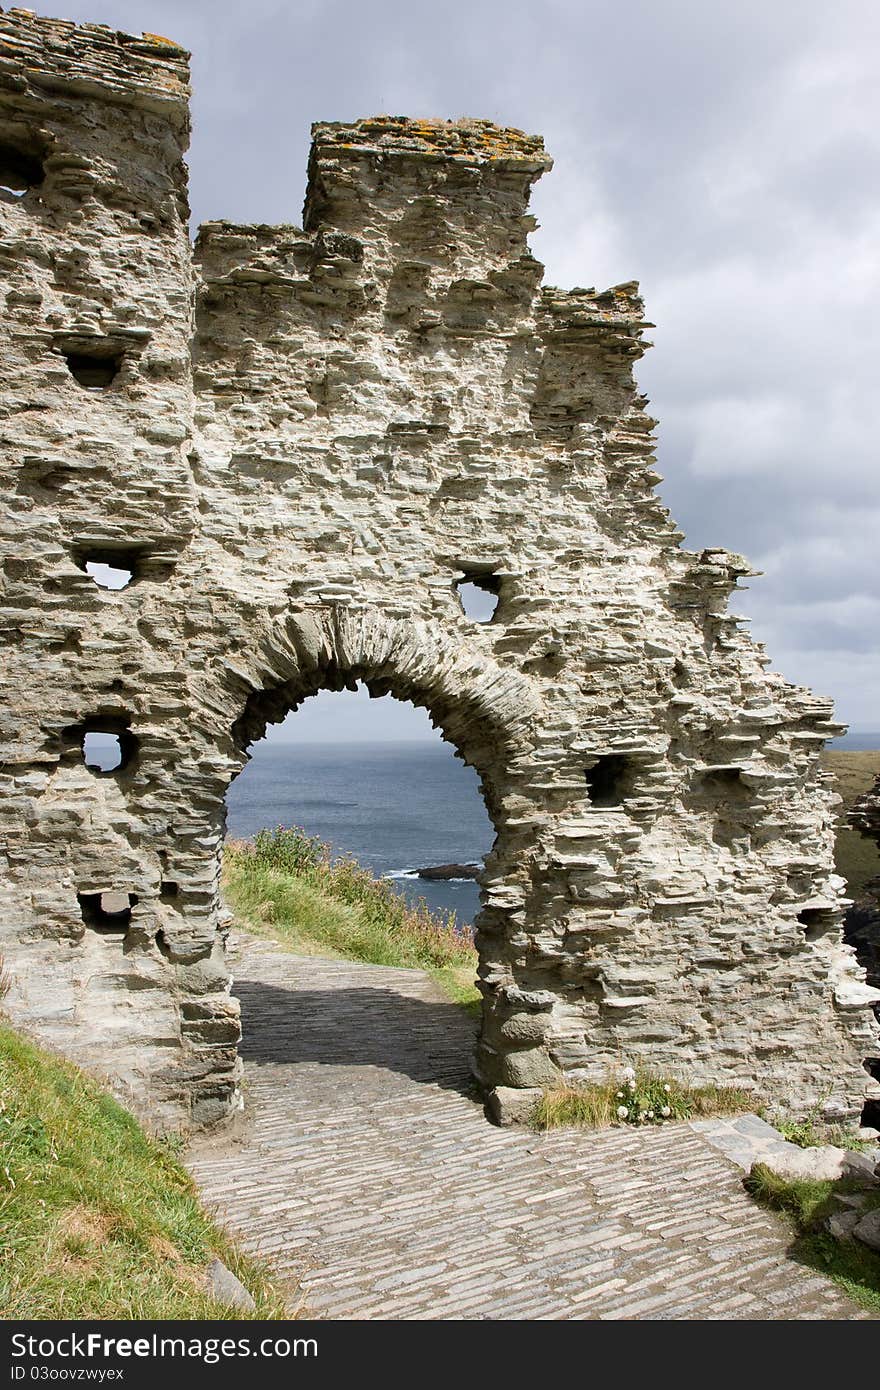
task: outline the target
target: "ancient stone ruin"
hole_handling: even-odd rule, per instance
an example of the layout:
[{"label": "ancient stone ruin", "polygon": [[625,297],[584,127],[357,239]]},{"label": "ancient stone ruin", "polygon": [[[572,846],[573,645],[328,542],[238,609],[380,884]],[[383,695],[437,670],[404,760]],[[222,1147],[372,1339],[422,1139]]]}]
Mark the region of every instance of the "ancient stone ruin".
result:
[{"label": "ancient stone ruin", "polygon": [[[3,560],[2,903],[0,946],[15,981],[7,1004],[17,1022],[116,1082],[165,1124],[218,1122],[236,1102],[239,1014],[227,971],[219,881],[226,790],[265,727],[315,692],[363,683],[423,706],[479,776],[498,838],[483,875],[477,938],[484,1009],[475,1068],[499,1118],[515,1117],[538,1089],[561,1078],[599,1077],[624,1058],[697,1082],[753,1085],[773,1103],[855,1116],[879,1088],[864,1064],[880,1052],[869,989],[841,935],[842,883],[832,870],[834,802],[816,758],[835,726],[829,702],[776,676],[727,603],[748,565],[720,549],[691,554],[654,492],[651,421],[632,377],[645,325],[636,284],[566,291],[546,287],[527,244],[529,187],[551,164],[540,139],[474,119],[452,123],[386,117],[314,127],[303,227],[208,223],[191,247],[187,227],[188,55],[171,42],[9,11],[0,15]],[[470,581],[498,596],[492,622],[469,621],[458,594]],[[105,773],[89,763],[89,734],[116,736],[119,766]],[[125,588],[100,588],[93,564],[125,570]]]}]

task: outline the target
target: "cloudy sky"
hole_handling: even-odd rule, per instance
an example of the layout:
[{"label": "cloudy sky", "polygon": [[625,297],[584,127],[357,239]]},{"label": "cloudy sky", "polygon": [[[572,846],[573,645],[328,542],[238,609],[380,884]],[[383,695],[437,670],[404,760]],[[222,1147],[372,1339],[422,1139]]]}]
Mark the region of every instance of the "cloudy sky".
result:
[{"label": "cloudy sky", "polygon": [[[880,437],[880,203],[880,8],[874,0],[449,0],[442,4],[392,0],[91,0],[73,5],[57,0],[66,17],[165,34],[193,50],[194,133],[190,159],[194,219],[300,220],[310,122],[384,112],[426,116],[485,116],[543,134],[557,166],[537,187],[533,207],[543,225],[531,242],[551,284],[602,286],[640,279],[656,346],[638,370],[658,418],[662,493],[693,548],[716,543],[746,554],[765,574],[736,603],[785,675],[836,697],[839,714],[856,728],[880,730],[880,608],[878,444]],[[353,696],[336,720],[330,704],[312,700],[295,721],[302,735],[376,736],[396,730],[380,706],[378,723],[366,723]],[[399,727],[410,737],[423,727],[413,715]]]}]

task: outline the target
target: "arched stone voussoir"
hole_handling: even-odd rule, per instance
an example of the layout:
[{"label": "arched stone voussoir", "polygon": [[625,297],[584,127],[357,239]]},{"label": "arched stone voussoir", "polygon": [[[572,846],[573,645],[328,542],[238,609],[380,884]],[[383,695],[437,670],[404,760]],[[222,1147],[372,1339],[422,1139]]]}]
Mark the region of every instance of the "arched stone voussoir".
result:
[{"label": "arched stone voussoir", "polygon": [[[495,758],[508,764],[531,747],[530,736],[539,713],[539,701],[530,679],[515,669],[504,669],[481,651],[464,649],[440,624],[388,617],[377,610],[351,612],[330,607],[293,612],[266,634],[246,668],[251,690],[232,725],[235,743],[241,750],[264,734],[267,723],[276,721],[317,691],[351,688],[362,681],[374,697],[389,694],[425,708],[443,735],[481,775],[490,776]],[[230,697],[240,699],[243,672],[240,660],[228,683]]]}]

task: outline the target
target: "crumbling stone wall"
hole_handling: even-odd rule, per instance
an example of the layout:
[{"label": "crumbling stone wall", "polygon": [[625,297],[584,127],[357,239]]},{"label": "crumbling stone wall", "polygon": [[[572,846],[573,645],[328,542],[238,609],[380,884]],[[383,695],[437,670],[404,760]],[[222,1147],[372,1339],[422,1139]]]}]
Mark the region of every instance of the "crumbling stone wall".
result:
[{"label": "crumbling stone wall", "polygon": [[[423,705],[479,776],[498,837],[484,874],[477,940],[485,1011],[475,1065],[502,1118],[556,1078],[599,1077],[622,1056],[694,1081],[753,1085],[781,1104],[855,1114],[877,1088],[862,1063],[878,1051],[869,990],[840,934],[841,881],[832,873],[833,802],[816,760],[834,725],[829,703],[776,676],[726,605],[747,564],[719,549],[691,554],[654,492],[651,425],[631,371],[644,346],[642,304],[634,283],[604,291],[547,289],[527,244],[529,187],[551,164],[539,139],[483,122],[426,122],[387,118],[315,127],[303,228],[208,224],[188,243],[184,163],[188,124],[186,54],[169,42],[12,12],[0,14],[0,184],[3,332],[0,365],[3,482],[3,893],[0,944],[14,975],[13,1015],[79,1060],[110,1073],[165,1122],[214,1123],[235,1103],[239,1009],[229,991],[219,879],[225,792],[263,728],[317,690],[364,683]],[[85,765],[82,740],[92,730],[118,734],[123,765],[104,775]],[[473,578],[499,593],[494,621],[477,625],[464,615],[456,584]],[[99,588],[84,567],[92,560],[130,569],[133,582],[118,591]]]}]

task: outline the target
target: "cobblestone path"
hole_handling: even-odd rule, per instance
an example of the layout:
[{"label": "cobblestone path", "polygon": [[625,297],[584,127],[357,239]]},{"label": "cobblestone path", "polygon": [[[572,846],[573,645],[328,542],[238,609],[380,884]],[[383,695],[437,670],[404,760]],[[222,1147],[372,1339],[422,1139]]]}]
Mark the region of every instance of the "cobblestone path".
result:
[{"label": "cobblestone path", "polygon": [[282,1279],[299,1280],[309,1315],[323,1318],[420,1319],[840,1319],[865,1316],[827,1281],[787,1258],[788,1230],[744,1195],[740,1172],[685,1123],[653,1131],[554,1132],[544,1135],[492,1127],[468,1090],[468,1061],[473,1025],[422,973],[293,956],[261,941],[244,939],[235,988],[243,1009],[246,1107],[238,1136],[200,1142],[189,1162],[206,1198],[249,1252],[265,1256]]}]

